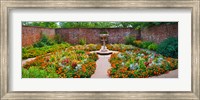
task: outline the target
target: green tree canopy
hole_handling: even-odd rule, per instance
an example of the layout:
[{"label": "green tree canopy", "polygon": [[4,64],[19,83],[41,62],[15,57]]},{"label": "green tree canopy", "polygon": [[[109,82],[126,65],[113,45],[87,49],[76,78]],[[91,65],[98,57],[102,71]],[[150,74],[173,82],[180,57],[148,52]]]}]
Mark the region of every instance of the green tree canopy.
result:
[{"label": "green tree canopy", "polygon": [[156,26],[154,25],[169,24],[173,24],[178,22],[22,22],[22,25],[29,26],[37,26],[49,28],[132,28],[139,29],[147,27]]},{"label": "green tree canopy", "polygon": [[48,28],[59,28],[59,26],[57,22],[22,22],[22,25],[27,26],[36,26]]}]

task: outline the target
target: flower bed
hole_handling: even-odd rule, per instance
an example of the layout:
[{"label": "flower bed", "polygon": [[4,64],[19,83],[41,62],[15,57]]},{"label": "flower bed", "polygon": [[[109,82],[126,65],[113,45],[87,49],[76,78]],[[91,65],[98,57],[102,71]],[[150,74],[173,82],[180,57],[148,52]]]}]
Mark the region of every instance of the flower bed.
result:
[{"label": "flower bed", "polygon": [[56,44],[49,46],[45,46],[38,48],[40,47],[32,47],[34,46],[26,47],[22,48],[22,59],[32,58],[38,56],[43,55],[48,53],[57,51],[62,50],[70,46],[68,43],[62,43],[60,44]]},{"label": "flower bed", "polygon": [[64,78],[89,78],[94,72],[96,68],[96,61],[98,58],[97,54],[95,53],[90,53],[89,51],[93,50],[97,50],[100,49],[101,45],[97,45],[91,44],[90,45],[86,45],[82,46],[81,45],[73,46],[69,47],[65,50],[53,52],[49,55],[47,56],[43,55],[41,56],[37,56],[34,60],[27,62],[24,66],[23,64],[22,73],[22,77],[25,78],[55,78],[59,77]]},{"label": "flower bed", "polygon": [[163,74],[171,70],[177,69],[178,67],[178,60],[173,58],[165,57],[161,55],[150,51],[132,47],[132,50],[127,50],[127,48],[124,50],[119,49],[124,52],[116,53],[112,54],[110,59],[109,59],[112,68],[108,70],[108,73],[110,77],[115,78],[144,78],[158,75]]},{"label": "flower bed", "polygon": [[134,47],[131,45],[117,44],[108,44],[106,45],[107,49],[114,51],[124,52],[128,50],[132,50],[137,47]]}]

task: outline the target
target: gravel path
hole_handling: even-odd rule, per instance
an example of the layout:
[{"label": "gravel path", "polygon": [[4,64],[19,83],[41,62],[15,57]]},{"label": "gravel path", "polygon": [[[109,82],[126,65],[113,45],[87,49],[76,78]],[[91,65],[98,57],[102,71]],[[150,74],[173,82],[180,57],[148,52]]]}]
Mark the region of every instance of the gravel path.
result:
[{"label": "gravel path", "polygon": [[107,70],[111,68],[111,66],[108,60],[110,57],[110,55],[106,55],[102,56],[104,55],[99,55],[98,54],[99,58],[96,63],[97,65],[95,72],[91,77],[92,78],[109,78],[108,73],[107,75]]}]

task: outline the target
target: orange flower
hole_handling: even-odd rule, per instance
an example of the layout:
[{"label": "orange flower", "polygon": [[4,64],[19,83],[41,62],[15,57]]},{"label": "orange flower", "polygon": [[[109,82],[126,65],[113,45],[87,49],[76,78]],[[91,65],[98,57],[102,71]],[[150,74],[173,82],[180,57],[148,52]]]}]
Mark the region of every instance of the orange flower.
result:
[{"label": "orange flower", "polygon": [[86,70],[85,66],[82,66],[82,71],[85,72],[86,72]]},{"label": "orange flower", "polygon": [[111,64],[112,67],[115,68],[116,68],[116,65],[115,64]]},{"label": "orange flower", "polygon": [[43,62],[41,65],[42,68],[45,68],[46,66],[45,62],[44,64]]}]

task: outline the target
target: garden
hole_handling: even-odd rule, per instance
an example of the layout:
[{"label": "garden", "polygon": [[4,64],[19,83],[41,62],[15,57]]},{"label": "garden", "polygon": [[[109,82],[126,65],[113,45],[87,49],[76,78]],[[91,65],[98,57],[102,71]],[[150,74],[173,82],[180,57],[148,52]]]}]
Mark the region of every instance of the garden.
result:
[{"label": "garden", "polygon": [[[22,46],[22,78],[98,78],[94,76],[105,74],[110,78],[145,78],[167,74],[171,71],[178,69],[178,37],[173,37],[169,36],[162,40],[158,43],[152,40],[144,40],[138,37],[138,35],[131,34],[121,37],[123,41],[120,43],[110,43],[115,35],[115,33],[112,37],[112,33],[115,28],[121,29],[119,28],[127,28],[141,31],[142,29],[149,28],[156,26],[165,25],[173,25],[174,23],[170,22],[166,23],[162,22],[151,22],[153,23],[148,22],[144,23],[138,22],[77,22],[62,22],[58,23],[54,22],[24,22],[22,27],[27,26],[31,27],[38,26],[45,28],[50,28],[54,29],[71,28],[75,29],[82,28],[100,28],[98,29],[109,28],[101,31],[95,30],[99,36],[95,35],[98,38],[91,41],[90,40],[92,36],[91,34],[89,38],[78,38],[75,43],[71,43],[78,37],[67,37],[67,39],[61,34],[57,34],[52,38],[43,32],[39,32],[40,37],[38,41],[26,46]],[[107,68],[103,73],[101,67]],[[121,34],[120,31],[115,31],[119,34]],[[112,31],[109,31],[111,27]],[[95,41],[97,43],[91,43]],[[124,33],[124,29],[122,32]],[[72,40],[69,39],[72,38]]]}]

